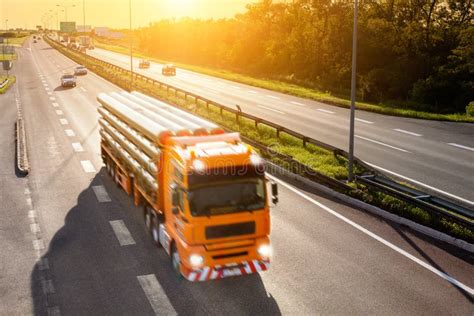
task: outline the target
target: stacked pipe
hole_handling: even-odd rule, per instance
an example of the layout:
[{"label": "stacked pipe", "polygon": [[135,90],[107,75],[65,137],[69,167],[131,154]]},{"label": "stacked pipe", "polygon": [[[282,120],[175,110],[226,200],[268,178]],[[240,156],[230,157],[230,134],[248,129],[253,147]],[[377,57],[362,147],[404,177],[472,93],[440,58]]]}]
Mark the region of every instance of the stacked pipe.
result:
[{"label": "stacked pipe", "polygon": [[115,92],[111,93],[100,93],[97,98],[100,105],[98,111],[101,116],[99,120],[102,139],[126,167],[135,179],[144,186],[148,192],[156,192],[158,187],[157,182],[157,164],[160,158],[160,148],[166,144],[166,139],[171,136],[199,136],[223,133],[223,130],[216,125],[172,106],[137,92]]}]

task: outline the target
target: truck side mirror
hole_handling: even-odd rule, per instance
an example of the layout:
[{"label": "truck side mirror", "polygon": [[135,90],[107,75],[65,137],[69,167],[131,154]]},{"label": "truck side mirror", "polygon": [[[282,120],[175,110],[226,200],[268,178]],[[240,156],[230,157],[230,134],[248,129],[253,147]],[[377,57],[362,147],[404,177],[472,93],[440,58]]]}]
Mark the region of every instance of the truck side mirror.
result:
[{"label": "truck side mirror", "polygon": [[276,183],[272,181],[271,184],[272,198],[272,202],[273,204],[277,204],[279,202],[278,195],[278,188],[277,183]]}]

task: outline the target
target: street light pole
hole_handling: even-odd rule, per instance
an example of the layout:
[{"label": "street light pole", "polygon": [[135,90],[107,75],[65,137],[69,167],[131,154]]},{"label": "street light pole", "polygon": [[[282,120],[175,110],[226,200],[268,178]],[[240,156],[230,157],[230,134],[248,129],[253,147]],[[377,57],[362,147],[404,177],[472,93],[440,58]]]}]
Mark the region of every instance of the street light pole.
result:
[{"label": "street light pole", "polygon": [[65,22],[69,21],[68,20],[67,9],[70,7],[75,7],[75,5],[62,5],[58,4],[55,6],[59,7],[63,7],[65,11]]},{"label": "street light pole", "polygon": [[132,23],[132,4],[131,0],[129,0],[129,12],[130,32],[130,77],[130,91],[134,90],[133,89],[133,42]]},{"label": "street light pole", "polygon": [[352,63],[351,86],[351,98],[350,121],[350,125],[349,148],[349,160],[348,181],[351,182],[353,181],[353,171],[354,149],[355,110],[356,86],[356,71],[357,49],[357,30],[358,8],[358,0],[354,0],[354,19],[353,32],[352,55]]}]

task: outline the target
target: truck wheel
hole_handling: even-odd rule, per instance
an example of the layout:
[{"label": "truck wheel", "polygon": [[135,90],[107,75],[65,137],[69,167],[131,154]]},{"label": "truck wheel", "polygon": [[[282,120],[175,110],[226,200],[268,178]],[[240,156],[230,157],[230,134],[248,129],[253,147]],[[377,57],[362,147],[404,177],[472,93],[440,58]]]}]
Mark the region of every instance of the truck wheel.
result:
[{"label": "truck wheel", "polygon": [[152,214],[150,210],[150,207],[146,205],[145,207],[144,205],[144,217],[145,225],[147,232],[151,233],[152,223]]},{"label": "truck wheel", "polygon": [[180,257],[174,242],[173,243],[171,249],[171,261],[172,267],[178,279],[182,279],[183,277],[181,273],[181,266]]},{"label": "truck wheel", "polygon": [[159,239],[159,229],[160,221],[157,216],[153,216],[152,220],[151,235],[153,242],[153,243],[156,247],[161,248],[162,246]]}]

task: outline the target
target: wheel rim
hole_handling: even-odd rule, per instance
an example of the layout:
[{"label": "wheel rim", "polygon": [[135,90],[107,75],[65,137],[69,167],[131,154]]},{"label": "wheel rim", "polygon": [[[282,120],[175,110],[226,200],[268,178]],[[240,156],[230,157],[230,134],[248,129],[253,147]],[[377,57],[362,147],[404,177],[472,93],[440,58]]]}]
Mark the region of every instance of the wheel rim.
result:
[{"label": "wheel rim", "polygon": [[176,273],[180,274],[180,260],[179,255],[176,249],[175,249],[173,253],[172,259],[173,263],[173,269],[174,269]]},{"label": "wheel rim", "polygon": [[151,217],[148,211],[147,211],[145,216],[145,220],[146,226],[149,230],[150,229],[151,223]]},{"label": "wheel rim", "polygon": [[159,240],[159,236],[158,229],[157,230],[156,226],[154,226],[152,231],[153,237],[153,241],[154,239],[155,244],[158,244]]}]

